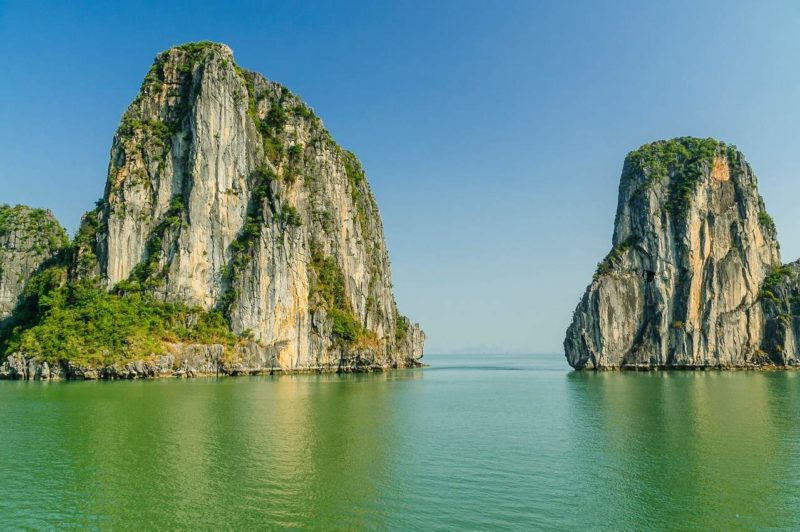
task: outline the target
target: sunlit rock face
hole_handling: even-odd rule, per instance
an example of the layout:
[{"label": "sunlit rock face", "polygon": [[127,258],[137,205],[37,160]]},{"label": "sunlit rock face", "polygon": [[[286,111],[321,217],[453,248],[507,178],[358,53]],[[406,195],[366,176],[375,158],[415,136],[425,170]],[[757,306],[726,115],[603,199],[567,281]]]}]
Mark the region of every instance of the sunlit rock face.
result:
[{"label": "sunlit rock face", "polygon": [[740,151],[712,139],[683,138],[649,144],[628,155],[623,166],[611,253],[604,259],[576,309],[564,343],[566,359],[574,368],[672,368],[732,367],[792,363],[796,356],[772,356],[764,349],[776,349],[765,343],[765,332],[775,327],[775,309],[765,312],[762,284],[781,264],[774,225],[757,190],[757,179]]},{"label": "sunlit rock face", "polygon": [[238,67],[228,46],[211,43],[197,43],[172,48],[157,57],[114,137],[104,200],[95,214],[99,229],[96,248],[98,272],[109,289],[135,285],[165,300],[182,302],[225,313],[235,331],[269,349],[283,369],[369,367],[382,368],[414,365],[422,355],[424,333],[398,313],[393,296],[388,256],[377,206],[357,157],[338,146],[309,107],[281,85]]}]

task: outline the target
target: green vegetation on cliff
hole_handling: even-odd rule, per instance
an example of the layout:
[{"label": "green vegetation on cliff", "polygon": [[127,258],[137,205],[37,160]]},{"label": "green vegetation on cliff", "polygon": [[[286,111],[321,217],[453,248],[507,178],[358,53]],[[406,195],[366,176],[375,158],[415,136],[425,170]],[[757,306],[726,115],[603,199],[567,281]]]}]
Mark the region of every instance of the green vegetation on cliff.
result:
[{"label": "green vegetation on cliff", "polygon": [[408,317],[405,316],[398,313],[396,319],[396,327],[395,338],[397,342],[401,342],[405,340],[411,327],[411,323]]},{"label": "green vegetation on cliff", "polygon": [[777,286],[784,280],[791,276],[794,270],[789,265],[776,265],[767,275],[762,284],[759,296],[760,298],[776,302],[778,302],[778,298],[775,293]]},{"label": "green vegetation on cliff", "polygon": [[144,260],[133,269],[128,279],[120,282],[114,287],[114,291],[120,294],[124,293],[139,292],[159,287],[167,274],[166,268],[159,268],[159,262],[164,252],[163,247],[163,240],[168,230],[178,230],[182,222],[184,206],[182,197],[176,195],[170,202],[169,208],[164,214],[153,229],[147,242]]},{"label": "green vegetation on cliff", "polygon": [[247,267],[252,261],[255,251],[257,242],[261,235],[262,228],[266,222],[265,215],[268,211],[274,214],[274,219],[282,230],[291,227],[298,227],[302,225],[302,217],[293,205],[285,203],[278,207],[278,200],[273,193],[270,185],[278,178],[268,165],[263,165],[251,174],[250,179],[253,190],[253,196],[248,206],[247,218],[244,227],[235,240],[231,243],[232,257],[223,274],[225,289],[217,307],[227,316],[230,316],[230,310],[236,299],[236,292],[239,282]]},{"label": "green vegetation on cliff", "polygon": [[333,332],[338,339],[346,343],[366,343],[372,338],[372,334],[366,330],[355,316],[345,291],[345,278],[339,266],[333,257],[325,255],[317,245],[312,245],[312,259],[309,265],[309,271],[311,278],[309,300],[314,307],[321,307],[325,309],[332,320]]},{"label": "green vegetation on cliff", "polygon": [[596,280],[602,276],[607,274],[613,271],[615,267],[619,265],[622,261],[624,253],[628,251],[633,246],[639,243],[640,239],[634,236],[629,238],[625,241],[613,247],[611,251],[607,255],[598,265],[592,280]]},{"label": "green vegetation on cliff", "polygon": [[642,172],[648,177],[648,183],[672,177],[669,197],[665,208],[679,218],[684,216],[688,209],[691,197],[701,180],[712,168],[716,157],[724,157],[731,165],[739,159],[736,147],[711,138],[680,137],[674,139],[658,141],[642,146],[638,149],[629,153],[625,163],[625,173]]},{"label": "green vegetation on cliff", "polygon": [[58,250],[67,244],[68,238],[62,227],[48,211],[41,209],[35,209],[22,205],[12,206],[0,203],[0,237],[8,235],[15,231],[24,233],[26,241],[17,243],[17,245],[25,245],[36,252],[41,253],[47,250],[52,251]]},{"label": "green vegetation on cliff", "polygon": [[[107,292],[93,273],[96,267],[95,247],[102,203],[84,216],[81,226],[72,243],[66,245],[66,238],[57,241],[61,246],[52,259],[48,261],[28,280],[16,308],[0,330],[0,360],[17,351],[49,361],[66,360],[79,363],[106,364],[127,359],[142,359],[165,353],[168,343],[214,343],[231,347],[239,340],[230,330],[228,323],[221,313],[158,300],[144,289],[151,286],[159,273],[155,266],[160,244],[153,242],[149,259],[133,272],[129,280],[118,284],[112,292]],[[169,212],[163,221],[166,227],[172,226],[181,206],[174,201],[175,213]],[[15,223],[6,216],[2,218],[5,228],[13,228]]]},{"label": "green vegetation on cliff", "polygon": [[140,292],[124,293],[109,293],[91,281],[77,281],[69,279],[65,261],[59,260],[34,275],[27,284],[20,303],[12,315],[10,326],[0,338],[1,359],[17,351],[49,361],[66,360],[81,363],[108,363],[128,359],[143,359],[166,352],[166,344],[172,342],[203,343],[216,343],[231,347],[237,340],[221,313],[156,300],[151,296]]},{"label": "green vegetation on cliff", "polygon": [[283,143],[279,136],[287,122],[287,115],[283,108],[283,99],[291,94],[282,86],[279,90],[279,100],[270,102],[270,107],[265,118],[260,118],[258,112],[258,101],[255,86],[255,74],[239,67],[235,66],[236,71],[246,87],[248,102],[248,114],[262,138],[265,155],[275,166],[279,166],[283,160],[285,153]]},{"label": "green vegetation on cliff", "polygon": [[761,211],[758,216],[759,221],[762,226],[767,232],[770,236],[775,237],[777,236],[777,231],[775,223],[772,217],[765,211]]}]

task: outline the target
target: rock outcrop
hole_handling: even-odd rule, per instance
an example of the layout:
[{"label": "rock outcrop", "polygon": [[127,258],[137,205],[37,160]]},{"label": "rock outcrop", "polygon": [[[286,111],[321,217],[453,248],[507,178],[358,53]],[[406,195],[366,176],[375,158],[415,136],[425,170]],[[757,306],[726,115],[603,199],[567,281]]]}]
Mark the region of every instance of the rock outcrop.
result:
[{"label": "rock outcrop", "polygon": [[787,318],[787,302],[799,292],[789,281],[777,285],[765,300],[762,284],[782,270],[775,228],[757,188],[757,179],[743,155],[733,147],[710,139],[681,138],[647,145],[628,155],[623,166],[611,253],[600,263],[593,280],[576,309],[564,343],[566,359],[576,369],[749,367],[767,364],[793,364],[797,359],[792,319]]},{"label": "rock outcrop", "polygon": [[761,289],[761,301],[764,312],[764,320],[765,324],[763,337],[758,355],[760,363],[767,365],[772,364],[780,366],[800,366],[800,260],[795,262],[773,269],[764,282]]},{"label": "rock outcrop", "polygon": [[[57,286],[76,285],[80,304],[93,304],[86,291],[100,289],[130,301],[131,312],[142,313],[140,299],[162,303],[158,321],[165,343],[191,329],[190,338],[205,336],[196,326],[195,311],[223,316],[238,339],[237,344],[169,347],[171,359],[164,358],[165,346],[147,360],[121,360],[120,364],[108,363],[116,355],[108,346],[135,347],[142,356],[142,339],[94,345],[88,359],[99,362],[91,367],[60,367],[63,375],[108,377],[168,374],[247,373],[285,371],[368,371],[417,365],[423,353],[424,332],[399,313],[393,296],[389,261],[378,208],[357,157],[338,146],[310,108],[284,87],[236,65],[231,51],[226,45],[205,42],[179,46],[159,54],[114,136],[105,192],[95,209],[85,215],[73,244],[48,282]],[[28,378],[40,370],[19,371],[20,360],[55,363],[54,341],[43,346],[31,330],[10,340],[8,360],[0,376]],[[26,318],[30,328],[48,318],[34,297]],[[192,356],[174,351],[211,349],[215,354],[195,364]],[[182,305],[174,318],[167,316],[171,304]],[[107,302],[126,317],[126,307]],[[55,329],[52,319],[42,330]],[[72,319],[68,311],[58,316]],[[204,323],[218,323],[213,316]]]},{"label": "rock outcrop", "polygon": [[34,272],[67,244],[67,234],[49,210],[36,209],[21,205],[14,206],[0,205],[0,330],[4,319],[8,318],[18,301],[28,280]]},{"label": "rock outcrop", "polygon": [[[230,352],[221,344],[172,344],[168,346],[168,353],[146,359],[129,360],[108,364],[87,364],[67,360],[49,361],[33,356],[12,352],[0,366],[0,379],[17,380],[97,380],[101,379],[116,380],[147,378],[218,376],[225,375],[272,375],[285,373],[330,371],[330,367],[285,368],[278,363],[276,351],[253,342],[245,342]],[[366,372],[381,368],[368,364],[356,365],[338,368],[342,372]]]}]

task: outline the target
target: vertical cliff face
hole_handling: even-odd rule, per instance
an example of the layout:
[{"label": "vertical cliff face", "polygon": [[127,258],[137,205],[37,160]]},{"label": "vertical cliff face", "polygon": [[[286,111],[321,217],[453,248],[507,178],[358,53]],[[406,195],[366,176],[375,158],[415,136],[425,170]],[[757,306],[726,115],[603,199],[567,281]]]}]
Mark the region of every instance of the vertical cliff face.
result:
[{"label": "vertical cliff face", "polygon": [[398,313],[393,297],[388,256],[377,206],[356,156],[338,147],[310,109],[284,87],[238,67],[228,46],[201,42],[174,48],[159,55],[114,137],[105,196],[97,216],[96,254],[99,273],[109,289],[146,291],[162,299],[223,311],[236,332],[250,337],[277,353],[277,361],[286,369],[366,364],[387,367],[409,365],[421,357],[424,334]]},{"label": "vertical cliff face", "polygon": [[15,307],[27,281],[37,269],[67,243],[67,234],[55,219],[50,211],[19,205],[13,207],[6,205],[0,205],[0,323],[9,316]]},{"label": "vertical cliff face", "polygon": [[575,368],[661,367],[725,367],[749,365],[761,356],[762,338],[766,324],[759,296],[763,279],[781,262],[774,228],[758,192],[756,178],[740,151],[710,139],[683,138],[649,144],[628,155],[624,164],[613,238],[613,249],[599,266],[574,315],[564,343],[567,360]]}]

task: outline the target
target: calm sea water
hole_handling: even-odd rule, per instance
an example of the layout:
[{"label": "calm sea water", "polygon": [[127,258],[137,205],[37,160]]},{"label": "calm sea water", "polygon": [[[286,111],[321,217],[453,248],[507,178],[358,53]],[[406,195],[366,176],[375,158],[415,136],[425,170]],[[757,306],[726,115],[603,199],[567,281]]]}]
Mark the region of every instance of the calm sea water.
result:
[{"label": "calm sea water", "polygon": [[259,527],[442,529],[711,528],[800,527],[800,373],[571,373],[559,356],[427,356],[430,368],[379,374],[70,383],[0,382],[0,516],[4,527],[176,528],[235,529]]}]

